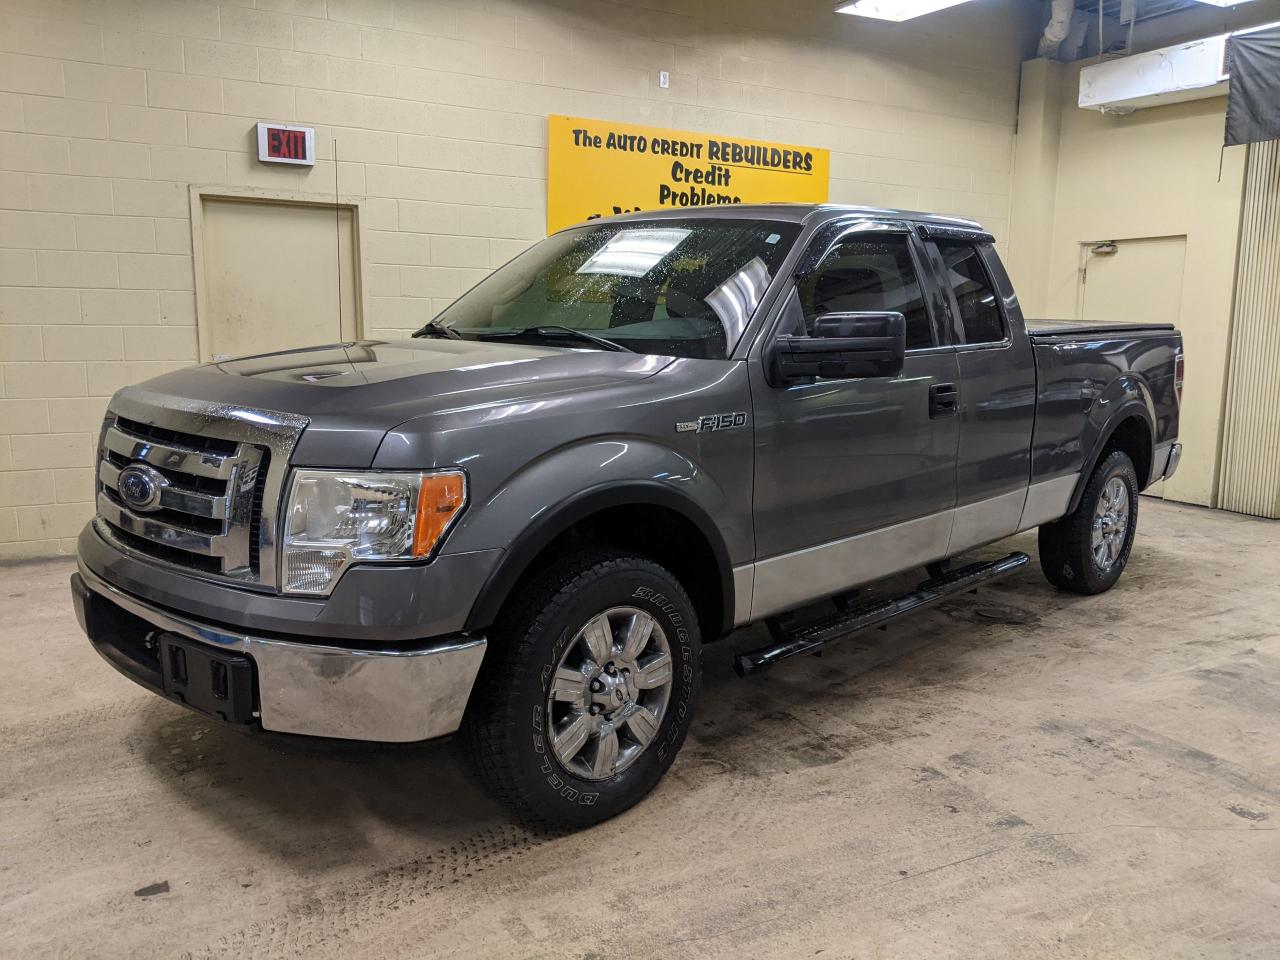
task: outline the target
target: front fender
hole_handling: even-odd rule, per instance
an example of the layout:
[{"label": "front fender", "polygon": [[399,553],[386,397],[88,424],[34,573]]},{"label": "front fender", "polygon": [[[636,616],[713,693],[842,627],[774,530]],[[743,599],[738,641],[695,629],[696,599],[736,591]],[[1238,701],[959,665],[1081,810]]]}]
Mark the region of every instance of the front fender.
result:
[{"label": "front fender", "polygon": [[[476,551],[481,543],[505,547],[503,558],[478,597],[468,621],[468,629],[477,629],[491,622],[518,578],[542,549],[574,523],[601,510],[629,504],[661,506],[681,514],[700,530],[716,557],[726,611],[734,610],[732,543],[725,531],[736,531],[739,542],[750,534],[749,516],[742,517],[725,490],[698,464],[679,452],[639,437],[598,438],[550,453],[509,478],[483,502],[470,508],[465,523],[450,536],[448,552]],[[750,542],[735,545],[749,557]]]}]

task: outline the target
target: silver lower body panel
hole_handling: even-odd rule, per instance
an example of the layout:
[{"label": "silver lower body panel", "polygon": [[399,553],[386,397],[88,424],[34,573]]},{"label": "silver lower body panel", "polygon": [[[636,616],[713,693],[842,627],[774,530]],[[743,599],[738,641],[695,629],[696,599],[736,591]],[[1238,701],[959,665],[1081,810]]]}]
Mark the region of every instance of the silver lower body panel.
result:
[{"label": "silver lower body panel", "polygon": [[736,594],[735,625],[739,626],[936,561],[945,559],[1064,516],[1080,474],[1072,473],[949,510],[734,568]]},{"label": "silver lower body panel", "polygon": [[254,660],[258,680],[261,727],[267,731],[323,737],[384,742],[412,742],[442,736],[458,730],[488,642],[482,638],[460,638],[411,650],[363,650],[261,637],[195,621],[160,609],[114,587],[81,563],[78,570],[87,587],[121,608],[158,628],[222,650],[245,654]]}]

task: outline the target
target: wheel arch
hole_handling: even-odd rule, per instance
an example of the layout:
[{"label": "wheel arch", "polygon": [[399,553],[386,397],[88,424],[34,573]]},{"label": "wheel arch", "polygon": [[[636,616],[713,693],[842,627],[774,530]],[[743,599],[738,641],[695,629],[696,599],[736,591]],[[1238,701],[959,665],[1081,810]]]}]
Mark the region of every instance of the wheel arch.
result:
[{"label": "wheel arch", "polygon": [[[539,561],[581,544],[605,544],[630,549],[667,567],[684,585],[696,607],[705,642],[732,630],[735,597],[732,567],[725,542],[712,518],[698,503],[657,481],[636,480],[591,487],[564,501],[525,528],[512,543],[479,592],[464,629],[477,632],[492,625],[509,596],[538,569]],[[658,545],[641,542],[640,532]]]},{"label": "wheel arch", "polygon": [[[1072,494],[1068,511],[1073,512],[1078,506],[1091,476],[1098,463],[1114,450],[1123,450],[1133,460],[1141,490],[1149,485],[1154,456],[1155,436],[1154,407],[1146,385],[1135,378],[1121,378],[1096,401],[1089,414],[1085,428],[1096,436]],[[1112,402],[1117,404],[1113,412],[1103,413]]]}]

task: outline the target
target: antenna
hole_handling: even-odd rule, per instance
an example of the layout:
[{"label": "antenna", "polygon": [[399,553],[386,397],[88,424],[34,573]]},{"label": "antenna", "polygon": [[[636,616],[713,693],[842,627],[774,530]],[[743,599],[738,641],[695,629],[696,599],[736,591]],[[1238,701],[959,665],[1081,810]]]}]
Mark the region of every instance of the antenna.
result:
[{"label": "antenna", "polygon": [[339,164],[337,139],[332,138],[332,149],[334,164],[334,197],[335,229],[335,254],[336,258],[339,334],[340,339],[344,339],[342,323],[343,318],[342,275],[341,239],[341,229],[339,195]]}]

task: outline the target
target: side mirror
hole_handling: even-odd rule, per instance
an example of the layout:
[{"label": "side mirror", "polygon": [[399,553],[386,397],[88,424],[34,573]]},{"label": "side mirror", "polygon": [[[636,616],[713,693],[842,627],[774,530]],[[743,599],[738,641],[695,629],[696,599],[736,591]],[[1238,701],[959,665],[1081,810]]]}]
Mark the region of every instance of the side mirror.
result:
[{"label": "side mirror", "polygon": [[774,368],[781,381],[807,378],[842,379],[864,377],[895,377],[902,371],[905,358],[905,317],[898,312],[853,312],[828,314],[817,319],[811,336],[781,336],[774,340]]}]

